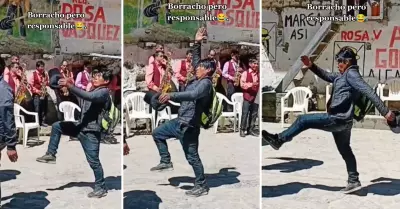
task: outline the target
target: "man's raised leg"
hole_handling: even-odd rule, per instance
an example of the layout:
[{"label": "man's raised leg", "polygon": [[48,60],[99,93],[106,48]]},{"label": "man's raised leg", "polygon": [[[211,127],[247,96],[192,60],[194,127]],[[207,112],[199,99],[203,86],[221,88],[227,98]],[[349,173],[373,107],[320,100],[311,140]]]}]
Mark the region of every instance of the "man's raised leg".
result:
[{"label": "man's raised leg", "polygon": [[168,146],[166,140],[172,138],[179,138],[181,124],[178,121],[178,119],[175,119],[168,121],[158,127],[154,130],[152,135],[160,156],[160,163],[156,166],[150,169],[152,171],[161,171],[172,170],[173,168],[173,163],[172,165],[170,154],[168,150]]},{"label": "man's raised leg", "polygon": [[52,127],[48,149],[45,155],[36,159],[38,162],[54,164],[56,163],[56,155],[59,144],[60,143],[61,135],[73,136],[74,138],[77,134],[77,131],[79,131],[79,128],[72,122],[55,122],[52,126]]}]

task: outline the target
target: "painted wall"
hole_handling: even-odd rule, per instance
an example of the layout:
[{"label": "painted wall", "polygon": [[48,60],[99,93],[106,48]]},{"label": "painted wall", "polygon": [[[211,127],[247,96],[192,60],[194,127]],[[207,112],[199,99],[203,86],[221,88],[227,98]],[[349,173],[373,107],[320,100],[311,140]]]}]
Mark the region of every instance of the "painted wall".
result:
[{"label": "painted wall", "polygon": [[[341,26],[340,31],[334,38],[327,47],[316,62],[320,67],[333,71],[337,71],[337,65],[334,59],[334,55],[342,46],[353,46],[358,52],[358,64],[360,67],[360,73],[365,77],[373,77],[383,82],[392,77],[400,77],[400,13],[400,1],[396,0],[397,4],[388,9],[388,20],[387,24],[380,23],[376,21],[368,21],[363,23],[353,22],[349,22]],[[325,88],[326,82],[315,78],[311,72],[305,75],[302,85],[308,85],[311,81],[315,81],[320,92],[325,92]]]},{"label": "painted wall", "polygon": [[67,20],[62,18],[61,23],[66,22],[70,22],[74,23],[79,22],[83,22],[86,27],[84,30],[59,30],[59,41],[62,53],[94,53],[117,54],[121,53],[120,45],[121,37],[121,20],[120,16],[121,12],[121,2],[113,0],[104,0],[100,1],[96,0],[82,0],[78,1],[66,0],[61,0],[60,3],[61,9],[61,13],[67,14],[70,13],[81,13],[85,14],[85,18],[79,18]]},{"label": "painted wall", "polygon": [[[29,29],[25,26],[26,34],[25,38],[20,35],[20,26],[21,24],[18,20],[11,31],[11,35],[7,35],[8,31],[0,30],[0,46],[2,53],[7,53],[12,52],[19,49],[14,49],[10,47],[17,47],[21,48],[21,52],[38,51],[52,51],[53,44],[52,31],[50,30],[44,30],[40,31],[36,29]],[[50,13],[57,10],[57,6],[48,2],[53,2],[50,0],[31,0],[31,10],[35,11],[38,13]],[[33,18],[29,19],[25,18],[25,25],[29,24],[50,24],[56,20],[50,19],[35,19]],[[5,5],[0,5],[0,19],[6,18],[7,14],[8,4],[3,4]],[[22,16],[19,12],[16,16]]]},{"label": "painted wall", "polygon": [[[199,26],[199,21],[187,21],[185,22],[173,21],[172,24],[168,24],[166,20],[166,12],[165,8],[161,9],[158,16],[150,17],[146,17],[143,13],[144,9],[153,3],[154,0],[124,0],[124,26],[124,42],[127,43],[136,42],[141,37],[145,37],[150,32],[146,31],[153,27],[154,24],[158,25],[165,26],[169,32],[180,36],[187,37],[191,39],[196,32]],[[194,15],[198,16],[201,12],[197,10],[171,10],[171,14],[177,16]],[[182,0],[180,4],[193,4],[197,2],[200,4],[206,4],[207,0]],[[177,0],[170,0],[171,3],[180,2]]]},{"label": "painted wall", "polygon": [[208,4],[213,5],[226,5],[227,9],[221,10],[214,10],[209,13],[213,16],[218,16],[218,14],[223,13],[228,19],[228,21],[221,22],[217,21],[213,21],[207,22],[207,29],[210,41],[220,42],[227,41],[237,42],[242,41],[248,42],[259,43],[260,10],[259,1],[255,0],[208,0]]}]

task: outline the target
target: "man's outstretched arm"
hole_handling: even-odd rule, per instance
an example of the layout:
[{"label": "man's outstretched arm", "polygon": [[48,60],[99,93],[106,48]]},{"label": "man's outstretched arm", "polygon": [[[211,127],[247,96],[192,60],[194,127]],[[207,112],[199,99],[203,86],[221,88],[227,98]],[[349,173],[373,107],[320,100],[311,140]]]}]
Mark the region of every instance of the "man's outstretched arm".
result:
[{"label": "man's outstretched arm", "polygon": [[108,88],[104,88],[100,90],[96,91],[90,91],[90,92],[79,89],[79,88],[72,85],[68,87],[69,91],[78,97],[83,99],[89,101],[96,103],[102,103],[107,102],[107,100],[109,96],[109,92]]},{"label": "man's outstretched arm", "polygon": [[330,83],[333,83],[335,79],[335,78],[339,76],[339,73],[328,72],[318,67],[317,65],[313,64],[312,65],[309,69],[315,74],[322,79]]},{"label": "man's outstretched arm", "polygon": [[355,70],[350,70],[347,74],[347,81],[354,89],[367,97],[373,103],[380,113],[381,115],[386,116],[389,111],[389,110],[373,89],[367,84],[361,76],[359,72]]},{"label": "man's outstretched arm", "polygon": [[208,96],[210,93],[212,88],[212,84],[211,81],[203,80],[196,86],[196,87],[194,90],[190,91],[178,92],[170,93],[170,97],[172,101],[178,102],[187,101],[194,101],[201,98]]}]

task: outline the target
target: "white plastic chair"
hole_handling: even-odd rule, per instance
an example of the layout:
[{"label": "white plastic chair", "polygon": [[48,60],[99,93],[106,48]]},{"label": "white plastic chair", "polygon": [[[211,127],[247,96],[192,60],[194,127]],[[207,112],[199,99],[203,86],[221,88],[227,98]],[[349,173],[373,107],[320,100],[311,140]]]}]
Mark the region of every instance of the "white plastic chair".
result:
[{"label": "white plastic chair", "polygon": [[[383,102],[388,101],[400,101],[400,79],[394,78],[392,79],[388,79],[384,84],[380,84],[380,89],[379,87],[380,93],[380,97]],[[388,91],[388,96],[384,96],[383,93],[383,91],[385,87],[388,87],[389,93]]]},{"label": "white plastic chair", "polygon": [[[155,123],[155,127],[158,127],[160,122],[160,121],[165,120],[171,120],[171,109],[168,105],[164,110],[160,111],[157,111],[153,109],[152,113],[154,118],[158,118],[157,119]],[[156,112],[158,113],[157,117],[155,117]]]},{"label": "white plastic chair", "polygon": [[81,112],[81,108],[77,105],[74,103],[68,101],[64,101],[59,104],[59,111],[63,113],[64,115],[64,121],[69,121],[76,122],[77,120],[75,118],[75,109],[76,109],[80,112]]},{"label": "white plastic chair", "polygon": [[[289,90],[285,96],[281,98],[281,123],[282,129],[284,126],[284,113],[287,112],[303,112],[305,115],[308,111],[308,100],[312,95],[312,94],[311,90],[306,87],[296,87],[290,90]],[[291,107],[285,107],[285,100],[287,100],[290,96],[291,94],[293,97],[293,106]]]},{"label": "white plastic chair", "polygon": [[216,95],[218,98],[220,103],[222,103],[224,100],[228,105],[232,105],[233,107],[233,112],[222,112],[221,116],[217,120],[214,124],[214,128],[216,134],[217,133],[218,125],[220,119],[223,118],[230,117],[234,117],[234,132],[236,132],[236,128],[237,112],[237,104],[233,102],[232,102],[226,97],[220,93],[217,92]]},{"label": "white plastic chair", "polygon": [[125,97],[123,101],[124,101],[124,106],[127,112],[126,125],[127,125],[126,130],[128,136],[130,135],[131,123],[132,119],[150,119],[151,121],[152,130],[154,130],[155,126],[154,115],[151,113],[149,113],[150,107],[150,105],[144,102],[145,93],[143,92],[133,92]]},{"label": "white plastic chair", "polygon": [[[81,112],[81,108],[77,105],[74,103],[67,101],[65,101],[60,103],[58,108],[60,112],[62,112],[64,115],[64,121],[69,121],[74,122],[78,121],[75,118],[75,109]],[[71,137],[68,138],[71,140]]]},{"label": "white plastic chair", "polygon": [[[40,129],[38,113],[34,112],[30,112],[25,109],[21,106],[17,104],[14,103],[14,108],[15,124],[17,129],[19,129],[19,139],[23,138],[23,148],[27,147],[27,143],[29,130],[36,129],[37,129],[37,133],[38,139],[39,141]],[[31,115],[35,117],[35,121],[33,122],[26,123],[25,120],[24,116],[19,114],[21,111],[27,115]]]},{"label": "white plastic chair", "polygon": [[[170,108],[169,114],[171,119],[174,119],[178,117],[178,114],[172,114],[172,112]],[[180,107],[180,103],[172,102],[174,101],[169,100],[168,102],[173,105],[179,107]]]},{"label": "white plastic chair", "polygon": [[244,101],[243,94],[244,93],[235,93],[231,96],[232,102],[236,103],[236,111],[238,115],[238,127],[240,128],[241,125],[242,115],[243,99]]}]

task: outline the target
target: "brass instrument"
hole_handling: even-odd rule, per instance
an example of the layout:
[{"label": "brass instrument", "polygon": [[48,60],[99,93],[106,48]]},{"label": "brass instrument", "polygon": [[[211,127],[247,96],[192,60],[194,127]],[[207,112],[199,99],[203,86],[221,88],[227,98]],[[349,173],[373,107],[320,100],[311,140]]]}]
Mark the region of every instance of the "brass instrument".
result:
[{"label": "brass instrument", "polygon": [[187,85],[189,81],[193,79],[194,75],[194,70],[192,64],[190,64],[190,67],[187,72],[186,79],[186,85]]},{"label": "brass instrument", "polygon": [[44,72],[43,73],[42,77],[43,76],[41,84],[40,95],[40,99],[44,99],[47,95],[47,74],[48,73]]},{"label": "brass instrument", "polygon": [[214,87],[216,87],[218,83],[218,79],[220,78],[220,74],[216,71],[215,71],[212,77],[212,82]]},{"label": "brass instrument", "polygon": [[21,77],[20,78],[20,83],[16,91],[15,98],[15,103],[20,104],[21,106],[21,104],[24,100],[31,96],[29,91],[28,88],[29,85],[28,82],[25,72],[26,68],[26,64],[24,63],[22,63],[20,67],[21,67],[20,70],[21,74],[17,76]]},{"label": "brass instrument", "polygon": [[[61,90],[61,91],[64,97],[65,95],[66,97],[69,96],[69,92],[67,88],[66,87],[62,87]],[[63,75],[66,80],[69,80],[71,78],[70,75],[70,71],[68,70],[66,70],[66,74],[64,70],[63,72]]]},{"label": "brass instrument", "polygon": [[161,85],[161,89],[162,93],[166,93],[171,92],[172,88],[172,86],[171,81],[172,83],[171,77],[173,74],[173,69],[171,64],[171,60],[170,56],[167,56],[167,60],[165,72],[162,78]]},{"label": "brass instrument", "polygon": [[239,61],[236,65],[235,63],[236,67],[236,68],[234,80],[234,86],[239,86],[240,84],[241,72],[241,68],[239,64]]}]

